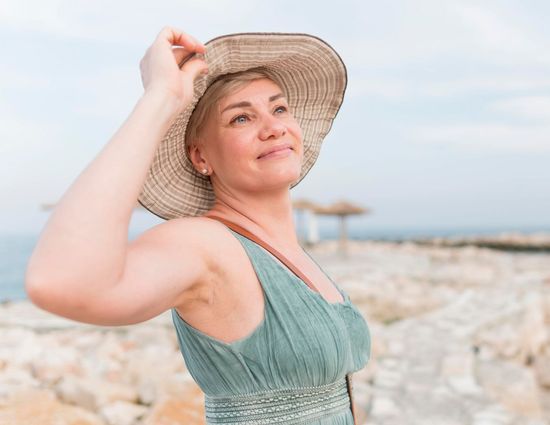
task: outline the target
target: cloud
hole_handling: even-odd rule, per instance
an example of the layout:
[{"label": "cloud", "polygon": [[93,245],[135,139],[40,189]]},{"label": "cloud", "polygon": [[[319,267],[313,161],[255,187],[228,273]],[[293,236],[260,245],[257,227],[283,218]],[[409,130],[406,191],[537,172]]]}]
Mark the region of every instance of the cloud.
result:
[{"label": "cloud", "polygon": [[127,65],[112,65],[106,68],[92,69],[85,74],[76,73],[67,77],[64,82],[65,89],[70,92],[80,101],[72,106],[72,114],[82,116],[88,119],[99,119],[103,118],[109,120],[116,116],[122,119],[129,114],[143,92],[143,88],[140,77],[139,63]]},{"label": "cloud", "polygon": [[65,21],[61,13],[61,9],[64,2],[63,0],[53,0],[46,2],[20,2],[4,0],[0,2],[0,22],[4,29],[9,28],[17,31],[32,32],[47,32],[59,34],[64,33]]},{"label": "cloud", "polygon": [[[19,114],[14,112],[8,107],[0,104],[0,157],[6,158],[16,154],[22,154],[28,157],[33,155],[35,150],[43,148],[43,143],[45,138],[53,139],[59,132],[59,126],[54,123],[40,122],[34,117],[30,118],[26,118]],[[5,172],[7,166],[16,166],[10,161],[6,161],[1,172]]]},{"label": "cloud", "polygon": [[50,82],[46,76],[34,72],[34,70],[27,71],[23,69],[15,69],[13,65],[9,66],[5,63],[0,64],[0,90],[7,90],[5,89],[16,90],[20,89],[29,90],[41,90],[48,86]]},{"label": "cloud", "polygon": [[[517,95],[531,95],[531,91],[550,90],[550,53],[547,35],[539,29],[543,25],[535,25],[534,12],[519,5],[469,1],[453,2],[439,2],[426,0],[412,5],[403,3],[398,12],[378,14],[379,10],[371,11],[367,2],[362,6],[368,23],[361,37],[352,36],[342,41],[342,55],[350,70],[350,96],[373,96],[397,101],[413,98],[451,98],[456,96],[510,93]],[[384,21],[384,30],[372,16]]]},{"label": "cloud", "polygon": [[466,34],[470,34],[477,41],[477,50],[481,50],[487,53],[492,53],[491,60],[501,63],[516,64],[526,61],[543,64],[550,64],[550,55],[546,45],[541,36],[534,31],[533,26],[520,25],[516,16],[510,16],[511,12],[504,8],[498,9],[494,7],[483,7],[479,3],[457,2],[453,5],[458,15],[467,27]]},{"label": "cloud", "polygon": [[525,118],[533,120],[541,120],[550,121],[550,96],[522,96],[493,102],[488,108],[493,111],[505,113],[515,117]]},{"label": "cloud", "polygon": [[36,117],[25,117],[13,111],[8,107],[0,105],[0,156],[5,160],[0,170],[0,191],[3,195],[0,205],[4,210],[7,205],[16,206],[29,199],[29,193],[34,192],[37,196],[47,191],[44,177],[48,171],[52,174],[53,164],[61,158],[55,156],[59,151],[56,146],[51,146],[54,142],[62,138],[61,132],[63,124],[36,119]]},{"label": "cloud", "polygon": [[468,151],[499,154],[497,153],[550,154],[550,125],[527,126],[507,124],[458,124],[456,125],[445,125],[419,126],[411,129],[405,137],[418,144],[438,145],[464,151]]},{"label": "cloud", "polygon": [[364,25],[361,33],[348,36],[343,40],[341,49],[345,59],[356,66],[366,70],[377,68],[389,69],[393,67],[414,64],[431,67],[444,60],[460,57],[471,58],[492,63],[517,65],[519,59],[532,64],[550,64],[550,54],[547,48],[546,32],[537,31],[537,26],[533,24],[533,11],[524,19],[521,5],[471,1],[449,2],[442,2],[434,0],[424,0],[416,2],[399,2],[399,8],[381,7],[374,8],[370,2],[362,1],[357,3],[357,14],[364,17]]},{"label": "cloud", "polygon": [[394,100],[401,100],[411,98],[451,98],[455,96],[476,96],[490,94],[508,94],[523,93],[533,91],[537,92],[550,90],[550,77],[535,77],[508,75],[467,77],[436,80],[425,80],[412,77],[408,78],[383,77],[377,76],[360,75],[350,78],[349,95],[355,97],[372,96]]},{"label": "cloud", "polygon": [[[139,2],[124,0],[114,2],[107,0],[96,0],[92,2],[76,2],[67,0],[33,1],[20,2],[4,0],[0,0],[0,26],[19,32],[34,33],[43,33],[61,38],[86,40],[109,43],[140,44],[146,43],[144,50],[162,28],[167,24],[199,37],[206,32],[224,31],[223,26],[233,26],[250,19],[257,11],[254,0],[237,0],[195,1],[161,0],[153,2]],[[231,7],[235,9],[235,13],[230,12]]]}]

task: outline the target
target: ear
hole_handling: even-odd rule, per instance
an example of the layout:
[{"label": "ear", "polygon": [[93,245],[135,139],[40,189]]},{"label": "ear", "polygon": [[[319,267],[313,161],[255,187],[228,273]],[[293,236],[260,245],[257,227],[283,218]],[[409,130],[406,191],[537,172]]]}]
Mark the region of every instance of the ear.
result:
[{"label": "ear", "polygon": [[197,171],[201,174],[203,169],[208,169],[208,162],[204,154],[204,145],[199,141],[194,140],[189,142],[188,149],[189,157],[196,171]]}]

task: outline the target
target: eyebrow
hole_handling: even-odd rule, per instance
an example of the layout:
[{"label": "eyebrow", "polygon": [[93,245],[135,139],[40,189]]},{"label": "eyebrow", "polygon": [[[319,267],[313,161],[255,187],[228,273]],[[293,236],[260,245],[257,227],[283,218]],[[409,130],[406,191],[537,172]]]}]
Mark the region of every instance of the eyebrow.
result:
[{"label": "eyebrow", "polygon": [[[242,101],[237,103],[231,104],[224,108],[220,113],[220,115],[224,113],[226,111],[230,109],[245,107],[250,107],[252,106],[250,102],[246,101]],[[281,92],[277,94],[269,97],[269,102],[272,102],[284,96]]]}]

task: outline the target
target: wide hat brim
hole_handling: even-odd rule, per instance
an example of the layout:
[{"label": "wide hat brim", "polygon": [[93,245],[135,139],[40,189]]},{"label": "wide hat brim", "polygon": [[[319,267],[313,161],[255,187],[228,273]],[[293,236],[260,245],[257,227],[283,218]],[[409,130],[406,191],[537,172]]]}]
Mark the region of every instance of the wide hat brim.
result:
[{"label": "wide hat brim", "polygon": [[317,159],[323,139],[329,131],[342,103],[347,83],[347,73],[344,63],[336,51],[320,38],[308,34],[292,33],[238,33],[217,37],[207,42],[204,57],[210,71],[206,76],[195,81],[193,98],[189,106],[178,115],[159,144],[138,200],[145,209],[166,220],[181,217],[202,215],[212,208],[215,198],[213,188],[209,178],[196,171],[185,152],[185,138],[187,123],[199,100],[211,83],[221,75],[260,67],[281,85],[286,94],[289,107],[302,130],[304,150],[303,164],[299,178],[291,184],[291,188],[297,185],[309,171]]}]

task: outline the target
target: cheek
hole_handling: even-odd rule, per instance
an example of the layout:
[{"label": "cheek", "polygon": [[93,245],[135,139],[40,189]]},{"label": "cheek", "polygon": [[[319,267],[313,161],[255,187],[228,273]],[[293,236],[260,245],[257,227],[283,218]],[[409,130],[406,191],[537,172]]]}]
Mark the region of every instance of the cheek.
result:
[{"label": "cheek", "polygon": [[297,120],[293,117],[292,117],[290,121],[287,124],[287,125],[289,129],[295,136],[301,140],[302,140],[302,130]]},{"label": "cheek", "polygon": [[252,150],[253,145],[245,140],[242,141],[234,139],[230,141],[228,139],[221,150],[220,148],[219,156],[220,154],[219,160],[221,160],[227,170],[233,170],[236,168],[241,168],[250,161],[250,158],[254,156],[255,151]]},{"label": "cheek", "polygon": [[301,142],[303,143],[303,136],[301,128],[297,123],[295,131]]},{"label": "cheek", "polygon": [[289,129],[293,135],[297,140],[299,140],[300,149],[303,155],[303,136],[301,128],[297,122],[294,122],[290,127],[289,125]]}]

